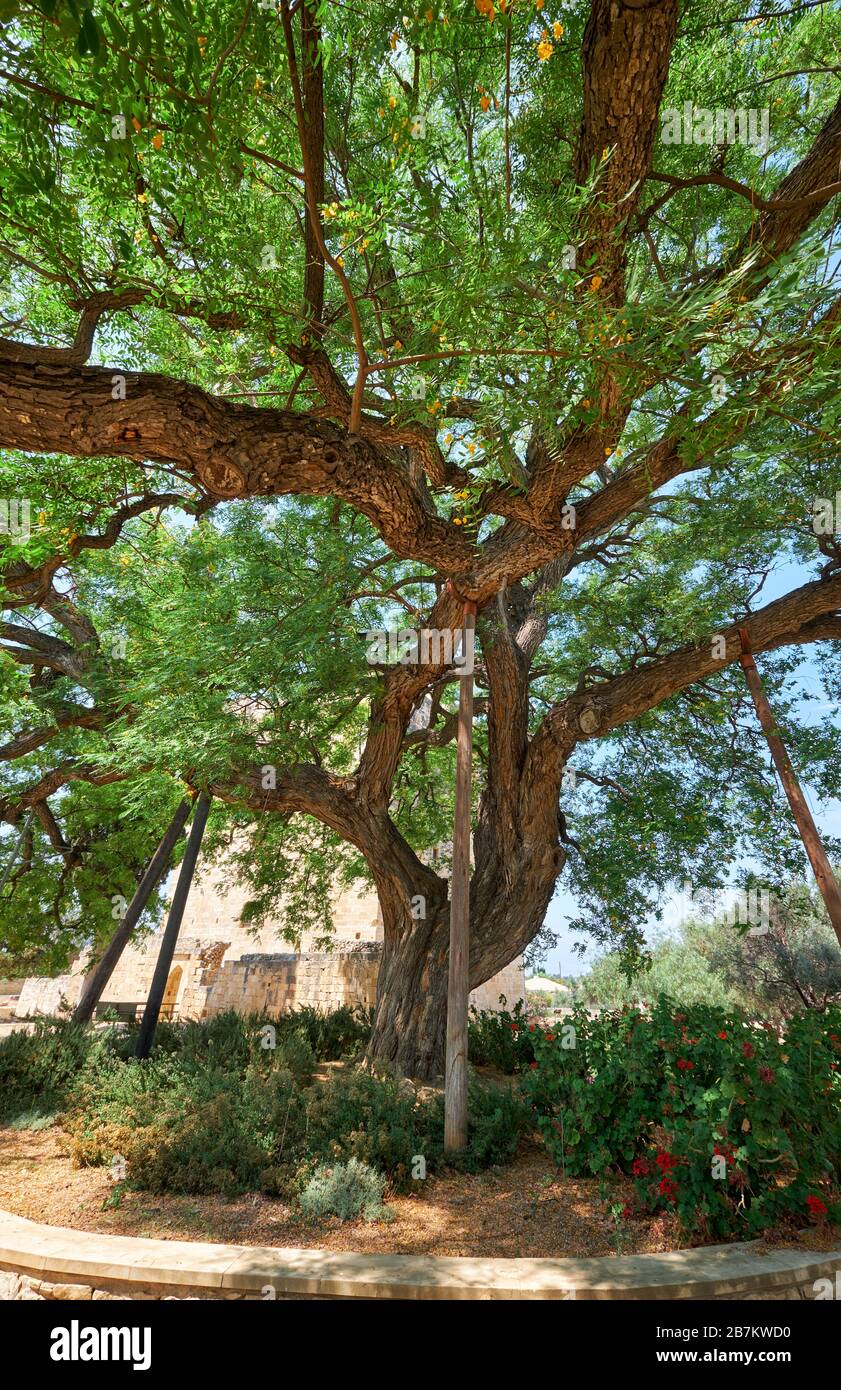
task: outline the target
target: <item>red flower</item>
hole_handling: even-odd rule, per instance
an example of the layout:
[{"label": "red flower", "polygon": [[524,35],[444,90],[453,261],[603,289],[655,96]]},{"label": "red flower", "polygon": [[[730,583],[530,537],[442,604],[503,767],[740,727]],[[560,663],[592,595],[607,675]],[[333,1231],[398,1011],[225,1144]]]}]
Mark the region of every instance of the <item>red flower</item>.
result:
[{"label": "red flower", "polygon": [[759,1068],[758,1074],[760,1080],[768,1084],[773,1084],[775,1080],[775,1075],[773,1071],[770,1067],[764,1066]]},{"label": "red flower", "polygon": [[631,1209],[627,1204],[623,1209],[622,1214],[622,1218],[626,1219],[630,1218],[632,1214]]},{"label": "red flower", "polygon": [[694,1068],[694,1062],[684,1059],[678,1059],[677,1064],[676,1064],[679,1070],[687,1071]]},{"label": "red flower", "polygon": [[753,1058],[755,1054],[755,1050],[753,1046],[750,1042],[745,1042],[742,1046],[742,1054],[747,1059]]},{"label": "red flower", "polygon": [[648,1175],[648,1165],[644,1159],[638,1158],[632,1162],[632,1172],[635,1176],[644,1177]]},{"label": "red flower", "polygon": [[727,1040],[728,1036],[727,1031],[720,1031],[717,1035],[720,1040]]},{"label": "red flower", "polygon": [[827,1207],[817,1196],[809,1195],[806,1200],[810,1213],[814,1216],[822,1216],[827,1214]]},{"label": "red flower", "polygon": [[677,1165],[678,1160],[676,1156],[671,1154],[666,1151],[659,1151],[654,1160],[663,1173],[667,1173]]},{"label": "red flower", "polygon": [[549,1042],[553,1041],[555,1037],[554,1033],[548,1032],[544,1034],[545,1041]]},{"label": "red flower", "polygon": [[659,1185],[659,1191],[661,1195],[670,1201],[674,1200],[677,1195],[677,1186],[672,1180],[664,1176]]},{"label": "red flower", "polygon": [[538,1065],[537,1062],[533,1061],[530,1065],[530,1069],[537,1069]]}]

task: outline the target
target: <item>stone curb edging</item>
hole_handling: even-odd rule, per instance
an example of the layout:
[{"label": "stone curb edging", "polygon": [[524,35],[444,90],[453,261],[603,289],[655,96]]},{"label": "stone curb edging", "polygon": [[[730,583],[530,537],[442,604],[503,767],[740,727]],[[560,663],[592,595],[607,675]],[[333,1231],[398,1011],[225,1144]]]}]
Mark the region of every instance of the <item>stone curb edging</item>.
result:
[{"label": "stone curb edging", "polygon": [[144,1296],[264,1297],[268,1286],[278,1298],[446,1299],[473,1300],[551,1299],[555,1300],[666,1299],[815,1298],[814,1282],[822,1277],[834,1281],[841,1264],[841,1251],[761,1250],[757,1244],[721,1245],[661,1254],[577,1259],[472,1258],[336,1253],[314,1249],[254,1247],[103,1235],[44,1225],[0,1211],[0,1269],[37,1280],[84,1285],[102,1292],[119,1287],[118,1297]]}]

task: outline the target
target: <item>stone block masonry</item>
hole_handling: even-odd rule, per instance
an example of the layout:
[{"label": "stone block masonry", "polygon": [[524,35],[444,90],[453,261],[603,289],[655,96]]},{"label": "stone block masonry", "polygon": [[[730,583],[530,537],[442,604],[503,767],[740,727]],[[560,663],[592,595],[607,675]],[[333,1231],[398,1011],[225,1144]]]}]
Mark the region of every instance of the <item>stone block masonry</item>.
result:
[{"label": "stone block masonry", "polygon": [[[337,887],[330,901],[334,932],[332,950],[323,950],[312,934],[303,933],[299,950],[293,950],[284,936],[282,914],[256,932],[243,925],[247,900],[247,890],[235,880],[224,858],[206,867],[191,890],[164,998],[163,1018],[202,1020],[228,1009],[271,1016],[295,1007],[312,1006],[326,1012],[343,1005],[373,1006],[382,947],[382,919],[376,893]],[[146,1002],[162,937],[158,931],[128,945],[102,995],[102,1004]],[[80,996],[88,964],[80,958],[68,972],[55,978],[28,978],[13,1008],[16,1019],[57,1014],[64,1003],[72,1010]],[[521,956],[470,995],[470,1005],[480,1009],[498,1010],[500,994],[510,1009],[525,998],[523,961]]]},{"label": "stone block masonry", "polygon": [[314,1249],[255,1247],[105,1235],[42,1225],[0,1210],[0,1299],[69,1300],[264,1297],[267,1286],[277,1300],[299,1297],[383,1299],[411,1299],[604,1301],[619,1300],[832,1300],[841,1275],[841,1250],[767,1249],[757,1242],[631,1256],[539,1258],[446,1257],[339,1252]]},{"label": "stone block masonry", "polygon": [[[374,1007],[382,943],[375,941],[338,941],[331,951],[245,953],[230,959],[228,942],[186,936],[178,941],[165,997],[165,1017],[202,1020],[231,1009],[242,1014],[255,1013],[270,1017],[297,1007],[310,1006],[327,1013],[343,1005]],[[157,934],[126,950],[103,994],[102,1003],[134,1002],[141,1006],[147,996],[161,939]],[[78,1001],[86,973],[81,962],[72,971],[53,979],[31,977],[24,982],[14,1010],[18,1019],[58,1013],[64,1003],[71,1009]],[[517,960],[471,994],[470,1005],[480,1009],[498,1010],[501,995],[509,1009],[525,998],[522,960]]]},{"label": "stone block masonry", "polygon": [[374,1005],[381,948],[377,942],[359,945],[342,945],[330,952],[286,953],[267,955],[246,955],[222,965],[207,995],[202,1016],[211,1017],[230,1008],[241,1013],[256,1013],[274,1016],[296,1007],[311,1006],[327,1013],[347,1003],[370,1007]]}]

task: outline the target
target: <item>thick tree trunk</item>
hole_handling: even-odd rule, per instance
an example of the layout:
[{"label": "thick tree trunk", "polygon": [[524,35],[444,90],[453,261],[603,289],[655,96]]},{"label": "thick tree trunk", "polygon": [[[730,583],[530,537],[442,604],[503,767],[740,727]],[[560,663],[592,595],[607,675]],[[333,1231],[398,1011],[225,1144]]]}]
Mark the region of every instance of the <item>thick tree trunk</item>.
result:
[{"label": "thick tree trunk", "polygon": [[449,904],[445,902],[425,921],[412,922],[410,930],[386,932],[378,980],[373,1031],[368,1055],[371,1062],[392,1067],[403,1075],[426,1081],[442,1081],[444,1069],[447,1003],[449,924]]},{"label": "thick tree trunk", "polygon": [[[491,688],[488,782],[480,804],[473,838],[474,868],[470,889],[470,990],[484,983],[522,953],[540,929],[565,860],[560,834],[559,792],[563,767],[574,745],[574,737],[528,740],[526,666],[511,642],[486,640],[483,647]],[[369,1060],[393,1066],[403,1074],[432,1081],[443,1077],[449,952],[449,907],[446,882],[416,858],[389,823],[375,858],[366,854],[375,876],[384,923],[384,943]],[[409,901],[417,893],[425,893],[426,917],[411,921]]]},{"label": "thick tree trunk", "polygon": [[[368,1053],[369,1060],[423,1081],[442,1081],[444,1072],[449,952],[449,906],[446,882],[427,870],[437,887],[437,898],[427,888],[425,920],[411,920],[396,884],[377,879],[384,924],[384,943],[378,982],[373,1031]],[[490,862],[478,849],[485,841],[476,833],[478,861],[471,888],[469,989],[473,990],[488,980],[522,953],[541,928],[565,858],[557,843],[536,854],[534,844],[523,848],[515,860]]]},{"label": "thick tree trunk", "polygon": [[[383,954],[379,972],[373,1031],[368,1053],[369,1061],[387,1066],[415,1079],[439,1082],[443,1079],[446,1029],[449,943],[449,903],[445,898],[428,912],[427,918],[399,928],[389,917],[381,892],[385,930]],[[540,864],[523,862],[511,872],[498,867],[497,875],[475,874],[471,912],[470,989],[475,989],[516,959],[540,930],[563,862],[561,850]],[[439,879],[444,895],[447,884]]]}]

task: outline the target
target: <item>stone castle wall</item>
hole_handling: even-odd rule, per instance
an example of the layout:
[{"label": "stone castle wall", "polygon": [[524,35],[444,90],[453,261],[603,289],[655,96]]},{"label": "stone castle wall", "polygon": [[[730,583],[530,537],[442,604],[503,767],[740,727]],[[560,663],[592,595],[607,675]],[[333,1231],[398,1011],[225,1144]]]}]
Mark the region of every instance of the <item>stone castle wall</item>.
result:
[{"label": "stone castle wall", "polygon": [[[228,1009],[271,1015],[306,1004],[327,1011],[343,1004],[373,1005],[384,929],[375,892],[337,891],[332,904],[334,930],[332,950],[317,949],[312,934],[302,933],[300,950],[293,949],[277,922],[255,933],[240,922],[248,893],[231,880],[223,862],[209,867],[192,885],[164,999],[164,1017],[203,1019]],[[147,997],[161,941],[160,930],[126,949],[101,997],[103,1003],[142,1003]],[[70,972],[54,978],[29,978],[23,984],[15,1011],[17,1018],[58,1013],[64,1001],[71,1009],[79,1001],[87,963],[80,959]],[[471,1004],[478,1008],[499,1009],[499,995],[505,995],[508,1009],[525,998],[523,960],[519,959],[471,994]]]},{"label": "stone castle wall", "polygon": [[[380,942],[338,943],[331,951],[313,952],[253,953],[228,960],[224,942],[208,945],[200,938],[180,940],[170,974],[169,997],[165,997],[165,1014],[178,1018],[205,1019],[230,1009],[243,1013],[257,1013],[269,1017],[297,1007],[312,1006],[326,1012],[345,1004],[373,1007],[382,946]],[[103,993],[102,1003],[144,1002],[150,987],[161,936],[157,934],[138,947],[125,952]],[[80,996],[85,974],[82,968],[55,978],[30,978],[24,982],[15,1011],[18,1018],[55,1014],[64,1006],[74,1007]],[[470,1005],[482,1009],[498,1010],[500,994],[505,997],[508,1009],[524,997],[522,961],[517,961],[470,994]]]}]

